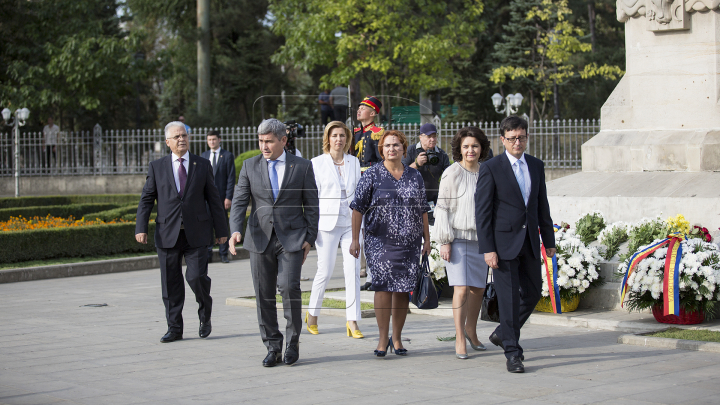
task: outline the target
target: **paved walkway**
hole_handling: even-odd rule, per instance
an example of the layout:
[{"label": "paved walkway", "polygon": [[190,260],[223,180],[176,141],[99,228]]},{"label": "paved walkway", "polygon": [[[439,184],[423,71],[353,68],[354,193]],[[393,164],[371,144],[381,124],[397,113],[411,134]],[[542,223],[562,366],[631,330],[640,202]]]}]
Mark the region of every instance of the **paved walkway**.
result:
[{"label": "paved walkway", "polygon": [[[260,364],[266,352],[259,338],[255,309],[224,305],[225,298],[253,295],[248,260],[228,264],[211,264],[214,297],[213,334],[206,340],[197,337],[196,304],[187,288],[185,340],[165,345],[158,342],[166,329],[157,270],[35,281],[0,285],[0,321],[0,404],[239,404],[288,404],[350,403],[354,404],[451,403],[576,404],[580,403],[635,404],[665,403],[716,404],[720,401],[718,381],[720,354],[649,348],[616,344],[620,332],[529,324],[523,330],[527,373],[520,375],[507,374],[501,350],[487,342],[488,352],[472,352],[469,361],[454,358],[454,343],[437,341],[436,337],[454,334],[452,318],[410,314],[405,327],[407,358],[390,355],[382,361],[370,355],[378,342],[374,319],[362,319],[360,326],[367,339],[353,340],[344,336],[344,318],[335,316],[320,317],[320,335],[301,335],[300,360],[294,367],[263,368]],[[484,340],[495,325],[481,322],[477,330]],[[302,276],[314,276],[315,256],[309,258]],[[342,272],[337,270],[330,287],[343,287]],[[107,307],[89,307],[84,305],[105,303]],[[303,291],[310,288],[310,281],[302,282]]]}]

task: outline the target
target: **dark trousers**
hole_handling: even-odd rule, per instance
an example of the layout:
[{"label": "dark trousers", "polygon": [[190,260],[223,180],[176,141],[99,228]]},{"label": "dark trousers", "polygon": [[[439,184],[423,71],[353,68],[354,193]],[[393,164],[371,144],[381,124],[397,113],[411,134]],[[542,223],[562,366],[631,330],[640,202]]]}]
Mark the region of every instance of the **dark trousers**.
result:
[{"label": "dark trousers", "polygon": [[523,355],[523,349],[519,344],[520,330],[535,308],[541,296],[542,283],[540,258],[534,256],[528,234],[526,234],[525,241],[517,257],[510,260],[498,260],[499,268],[493,271],[494,284],[497,292],[500,323],[494,332],[502,339],[506,357]]},{"label": "dark trousers", "polygon": [[54,162],[56,162],[56,150],[53,148],[56,148],[56,145],[46,145],[46,149],[44,167],[48,168],[52,167]]},{"label": "dark trousers", "polygon": [[[226,242],[218,245],[219,247],[219,254],[222,256],[226,257],[228,256],[229,248],[229,242],[227,239]],[[212,253],[213,248],[215,245],[215,239],[213,239],[207,249],[208,251],[208,261],[210,260]],[[223,209],[223,211],[226,218],[227,216],[227,210]]]},{"label": "dark trousers", "polygon": [[348,107],[346,106],[341,105],[337,105],[333,107],[334,117],[335,120],[345,123],[347,116]]},{"label": "dark trousers", "polygon": [[335,119],[334,114],[332,109],[328,109],[330,110],[321,110],[321,124],[324,125]]},{"label": "dark trousers", "polygon": [[210,295],[211,281],[207,274],[207,246],[193,248],[189,246],[185,234],[185,230],[181,229],[175,246],[169,249],[157,248],[161,271],[162,296],[165,307],[168,326],[168,331],[183,333],[183,321],[182,314],[185,298],[185,289],[182,272],[182,260],[184,256],[187,265],[185,275],[185,279],[195,295],[196,300],[199,305],[198,314],[201,323],[210,320],[212,308],[212,299]]},{"label": "dark trousers", "polygon": [[262,340],[269,351],[282,352],[283,342],[283,336],[278,327],[276,300],[276,285],[282,297],[284,317],[286,321],[287,344],[298,344],[302,325],[302,308],[300,284],[300,278],[304,251],[286,252],[273,230],[268,246],[263,253],[250,253],[251,272],[256,296],[257,313],[260,332]]}]

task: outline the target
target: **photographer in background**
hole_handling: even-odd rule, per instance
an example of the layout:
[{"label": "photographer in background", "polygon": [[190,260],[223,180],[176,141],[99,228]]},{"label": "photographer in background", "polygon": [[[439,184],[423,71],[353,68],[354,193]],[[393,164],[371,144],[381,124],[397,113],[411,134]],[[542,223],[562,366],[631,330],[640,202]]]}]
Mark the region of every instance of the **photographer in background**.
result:
[{"label": "photographer in background", "polygon": [[[450,159],[446,152],[437,146],[437,128],[432,123],[426,123],[420,127],[419,134],[419,138],[420,142],[415,145],[408,148],[407,152],[407,156],[403,159],[403,163],[419,171],[423,179],[426,190],[427,199],[432,210],[437,202],[439,186],[442,174],[450,165]],[[428,219],[431,226],[434,223],[433,211],[430,210]]]},{"label": "photographer in background", "polygon": [[294,155],[302,158],[302,154],[300,150],[296,148],[295,142],[297,138],[301,138],[305,137],[305,130],[303,126],[299,124],[294,120],[290,120],[282,123],[286,125],[286,131],[288,140],[285,147],[285,151]]}]

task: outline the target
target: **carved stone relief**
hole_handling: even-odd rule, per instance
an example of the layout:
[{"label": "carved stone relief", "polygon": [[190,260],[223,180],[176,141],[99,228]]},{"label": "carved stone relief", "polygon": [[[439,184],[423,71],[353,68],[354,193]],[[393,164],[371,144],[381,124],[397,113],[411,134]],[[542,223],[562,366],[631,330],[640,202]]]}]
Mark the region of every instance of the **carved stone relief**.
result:
[{"label": "carved stone relief", "polygon": [[689,14],[698,11],[703,11],[720,9],[720,0],[617,0],[617,17],[620,22],[625,22],[632,18],[638,18],[645,15],[649,31],[664,31],[689,29]]}]

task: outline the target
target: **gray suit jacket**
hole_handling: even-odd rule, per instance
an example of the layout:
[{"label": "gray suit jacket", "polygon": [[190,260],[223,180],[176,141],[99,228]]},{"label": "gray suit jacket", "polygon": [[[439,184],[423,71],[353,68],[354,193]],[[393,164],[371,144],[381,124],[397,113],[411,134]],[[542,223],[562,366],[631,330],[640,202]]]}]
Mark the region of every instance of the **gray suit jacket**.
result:
[{"label": "gray suit jacket", "polygon": [[[235,190],[231,208],[230,220],[231,234],[238,232],[244,235],[244,249],[254,253],[264,253],[274,228],[278,239],[287,253],[301,250],[303,244],[306,240],[310,245],[314,245],[318,232],[319,212],[318,193],[311,161],[287,153],[284,176],[277,199],[273,202],[271,185],[269,177],[267,160],[261,155],[246,160],[243,164]],[[245,218],[247,206],[252,201],[252,208],[246,229]]]}]

